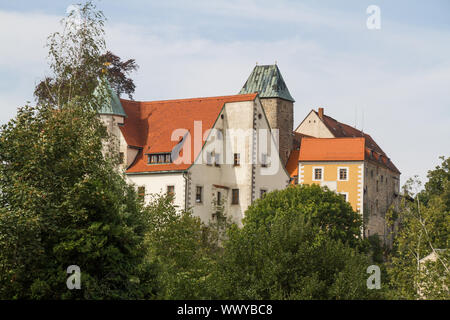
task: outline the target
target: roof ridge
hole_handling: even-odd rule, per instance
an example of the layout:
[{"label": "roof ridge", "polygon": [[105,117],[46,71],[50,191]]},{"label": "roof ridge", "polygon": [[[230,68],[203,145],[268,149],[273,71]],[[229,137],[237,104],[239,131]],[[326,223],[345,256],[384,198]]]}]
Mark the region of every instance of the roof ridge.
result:
[{"label": "roof ridge", "polygon": [[133,102],[138,103],[172,103],[192,101],[205,100],[222,100],[230,98],[248,97],[252,97],[257,98],[255,97],[259,94],[255,93],[249,93],[245,94],[238,94],[222,96],[202,97],[190,98],[170,99],[166,100],[162,100],[142,101],[133,100],[121,99],[121,100]]},{"label": "roof ridge", "polygon": [[309,139],[331,139],[329,140],[334,139],[364,139],[365,141],[364,137],[321,137],[323,138],[309,136],[304,138]]}]

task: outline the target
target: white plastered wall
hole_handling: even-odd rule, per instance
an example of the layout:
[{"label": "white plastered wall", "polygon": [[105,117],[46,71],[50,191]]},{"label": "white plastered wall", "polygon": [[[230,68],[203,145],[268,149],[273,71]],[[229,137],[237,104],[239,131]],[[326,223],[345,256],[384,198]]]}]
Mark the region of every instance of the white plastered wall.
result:
[{"label": "white plastered wall", "polygon": [[303,134],[318,138],[333,138],[334,136],[325,125],[316,113],[312,110],[298,127],[295,131]]},{"label": "white plastered wall", "polygon": [[174,204],[178,209],[183,210],[185,209],[185,180],[182,173],[175,172],[177,173],[158,173],[136,174],[127,174],[127,180],[134,184],[136,188],[143,186],[145,187],[145,200],[148,204],[154,194],[165,194],[167,191],[167,186],[175,186],[175,193]]},{"label": "white plastered wall", "polygon": [[[255,129],[266,129],[269,135],[269,126],[258,98],[254,101],[227,103],[218,118],[214,128],[223,132],[223,149],[219,152],[224,163],[219,167],[206,165],[206,153],[211,151],[212,136],[206,143],[197,161],[189,170],[190,179],[189,186],[189,204],[195,215],[199,216],[204,222],[209,222],[215,210],[214,203],[218,192],[220,192],[224,202],[225,213],[240,225],[246,210],[252,201],[260,197],[260,190],[265,188],[268,192],[284,188],[288,185],[289,176],[281,164],[275,172],[267,175],[262,174],[260,165],[256,165],[252,175],[252,161],[253,135],[250,134],[255,122]],[[204,190],[201,204],[196,202],[196,186],[201,186]],[[239,189],[239,204],[232,204],[232,189]],[[240,153],[240,166],[233,166],[233,153]],[[228,134],[227,128],[236,130],[233,135],[234,139]],[[279,155],[274,153],[272,157],[278,157],[279,162]]]}]

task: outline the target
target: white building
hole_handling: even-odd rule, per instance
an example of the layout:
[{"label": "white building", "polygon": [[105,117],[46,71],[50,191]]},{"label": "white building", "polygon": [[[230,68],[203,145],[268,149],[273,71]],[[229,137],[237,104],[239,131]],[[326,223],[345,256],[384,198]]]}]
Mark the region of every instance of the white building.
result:
[{"label": "white building", "polygon": [[[216,204],[220,203],[224,208],[226,214],[239,224],[248,206],[266,192],[285,188],[289,183],[290,178],[285,168],[285,163],[290,151],[292,142],[293,101],[276,66],[257,66],[239,95],[175,100],[142,102],[118,99],[114,94],[109,105],[104,107],[100,113],[109,131],[115,135],[119,142],[119,150],[127,178],[136,185],[140,194],[148,201],[152,194],[165,193],[173,193],[175,205],[184,210],[191,210],[205,222],[211,220],[217,210]],[[279,143],[284,150],[281,159],[278,150]],[[269,122],[274,123],[271,129]],[[278,143],[278,135],[282,139]]]}]

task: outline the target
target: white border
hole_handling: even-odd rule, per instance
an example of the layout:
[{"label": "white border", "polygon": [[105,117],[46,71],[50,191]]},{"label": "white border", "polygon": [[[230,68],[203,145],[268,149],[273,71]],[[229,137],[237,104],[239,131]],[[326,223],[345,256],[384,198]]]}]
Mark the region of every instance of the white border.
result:
[{"label": "white border", "polygon": [[346,198],[345,199],[346,202],[350,203],[349,200],[349,192],[337,192],[338,194],[345,195]]},{"label": "white border", "polygon": [[[337,181],[349,181],[349,174],[350,172],[349,167],[338,167],[337,170]],[[346,169],[347,173],[347,178],[345,179],[340,179],[340,169]]]},{"label": "white border", "polygon": [[[322,166],[313,166],[312,169],[312,181],[324,181],[324,167]],[[315,179],[315,169],[320,169],[322,170],[321,179]]]}]

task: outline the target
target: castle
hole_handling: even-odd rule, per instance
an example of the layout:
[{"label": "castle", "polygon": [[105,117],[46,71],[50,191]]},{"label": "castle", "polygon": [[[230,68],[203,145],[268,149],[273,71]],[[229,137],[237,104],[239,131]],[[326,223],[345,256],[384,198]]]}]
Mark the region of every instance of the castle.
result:
[{"label": "castle", "polygon": [[205,222],[213,220],[219,206],[240,225],[248,206],[267,192],[285,188],[290,184],[320,184],[342,195],[364,218],[365,223],[364,236],[377,234],[386,241],[389,233],[384,218],[388,208],[398,197],[400,172],[371,136],[326,115],[323,108],[311,111],[294,131],[294,101],[277,65],[256,65],[238,95],[144,102],[120,99],[112,93],[111,103],[102,108],[100,114],[109,131],[117,138],[120,157],[127,179],[136,185],[138,192],[146,202],[154,193],[172,193],[174,203],[178,208],[191,210]]}]

